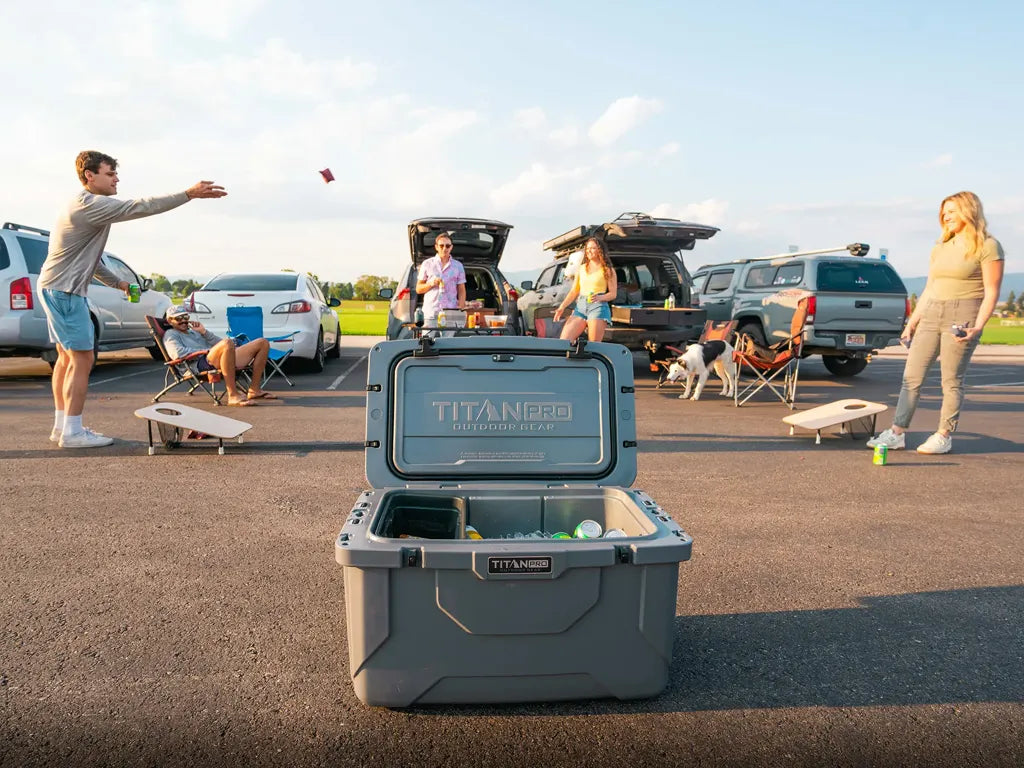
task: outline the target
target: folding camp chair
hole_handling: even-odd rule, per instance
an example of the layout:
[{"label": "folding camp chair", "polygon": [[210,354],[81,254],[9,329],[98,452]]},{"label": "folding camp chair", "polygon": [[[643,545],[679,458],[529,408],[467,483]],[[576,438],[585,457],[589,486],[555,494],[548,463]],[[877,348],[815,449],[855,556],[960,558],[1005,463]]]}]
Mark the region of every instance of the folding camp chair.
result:
[{"label": "folding camp chair", "polygon": [[[737,366],[737,385],[734,389],[734,402],[737,407],[747,402],[754,394],[766,387],[790,409],[794,408],[798,378],[798,372],[808,308],[806,299],[801,299],[793,315],[789,336],[769,347],[762,347],[748,334],[739,334],[733,356]],[[745,369],[755,376],[741,391],[740,384]]]},{"label": "folding camp chair", "polygon": [[263,308],[258,306],[241,306],[239,307],[228,307],[226,312],[229,328],[228,335],[241,344],[261,338],[266,338],[271,344],[268,355],[266,371],[261,386],[265,386],[275,373],[282,376],[289,386],[295,386],[280,367],[291,356],[293,349],[282,350],[274,347],[273,342],[291,341],[299,331],[295,331],[279,336],[263,336]]},{"label": "folding camp chair", "polygon": [[173,389],[183,385],[187,387],[189,396],[199,387],[210,396],[218,406],[225,392],[217,393],[216,384],[224,379],[218,370],[199,371],[198,360],[206,355],[206,350],[195,352],[180,358],[172,358],[168,352],[164,340],[164,334],[171,327],[163,318],[147,315],[146,320],[153,338],[164,358],[165,372],[164,388],[152,398],[152,402],[159,402],[160,398]]}]

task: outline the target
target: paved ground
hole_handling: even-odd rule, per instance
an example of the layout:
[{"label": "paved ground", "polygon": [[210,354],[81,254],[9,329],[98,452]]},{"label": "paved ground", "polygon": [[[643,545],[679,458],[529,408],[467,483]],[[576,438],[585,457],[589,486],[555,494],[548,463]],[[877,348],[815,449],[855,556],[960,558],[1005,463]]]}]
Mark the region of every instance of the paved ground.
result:
[{"label": "paved ground", "polygon": [[[970,371],[968,402],[953,454],[941,457],[895,452],[888,467],[875,467],[862,443],[830,434],[819,447],[809,437],[788,437],[781,403],[762,400],[738,410],[719,396],[715,379],[697,404],[638,378],[639,475],[635,484],[659,500],[695,539],[693,560],[682,564],[675,623],[675,658],[666,692],[653,700],[424,708],[398,711],[365,707],[355,698],[348,678],[344,594],[332,542],[352,501],[365,484],[362,463],[366,340],[348,339],[344,357],[319,375],[297,374],[286,404],[220,411],[253,422],[250,440],[219,457],[203,443],[153,457],[145,455],[145,425],[131,415],[159,388],[160,372],[144,353],[103,356],[94,376],[86,423],[120,439],[113,448],[77,453],[57,449],[46,441],[52,415],[45,364],[0,359],[0,584],[0,765],[783,765],[919,765],[1018,766],[1024,763],[1024,528],[1020,512],[1024,455],[1024,361],[1013,352],[981,354]],[[802,366],[799,409],[854,395],[894,405],[903,361],[884,354],[853,380],[837,381],[813,358]],[[915,424],[914,445],[935,427],[938,383],[931,380]]]}]

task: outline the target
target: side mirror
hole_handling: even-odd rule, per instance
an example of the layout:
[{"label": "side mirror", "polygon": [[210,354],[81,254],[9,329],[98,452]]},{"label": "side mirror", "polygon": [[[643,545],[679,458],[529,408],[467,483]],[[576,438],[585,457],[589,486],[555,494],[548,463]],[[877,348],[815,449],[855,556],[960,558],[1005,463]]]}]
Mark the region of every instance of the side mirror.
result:
[{"label": "side mirror", "polygon": [[533,289],[533,281],[529,280],[524,280],[521,284],[521,288],[525,291],[529,291]]},{"label": "side mirror", "polygon": [[154,285],[154,281],[150,278],[146,278],[142,280],[141,289],[143,291],[152,290]]},{"label": "side mirror", "polygon": [[332,307],[337,307],[341,305],[340,300],[334,297],[330,297],[328,300],[328,306],[334,308]]},{"label": "side mirror", "polygon": [[378,296],[383,299],[391,299],[394,294],[394,290],[390,288],[383,288],[378,290]]}]

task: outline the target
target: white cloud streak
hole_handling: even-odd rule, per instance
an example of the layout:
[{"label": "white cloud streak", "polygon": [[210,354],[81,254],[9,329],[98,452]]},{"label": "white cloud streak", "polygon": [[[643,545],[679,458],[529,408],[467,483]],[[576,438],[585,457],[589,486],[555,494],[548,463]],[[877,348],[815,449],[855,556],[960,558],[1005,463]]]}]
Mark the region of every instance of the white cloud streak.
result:
[{"label": "white cloud streak", "polygon": [[655,99],[647,99],[636,96],[617,99],[606,110],[591,126],[588,133],[592,142],[598,146],[608,146],[645,121],[662,110],[663,106],[661,102]]}]

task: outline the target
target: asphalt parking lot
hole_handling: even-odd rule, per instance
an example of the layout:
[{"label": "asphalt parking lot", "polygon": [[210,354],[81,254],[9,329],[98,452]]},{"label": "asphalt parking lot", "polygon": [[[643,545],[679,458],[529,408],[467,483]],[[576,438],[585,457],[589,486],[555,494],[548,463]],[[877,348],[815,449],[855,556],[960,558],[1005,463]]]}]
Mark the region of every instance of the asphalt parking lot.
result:
[{"label": "asphalt parking lot", "polygon": [[[334,538],[365,481],[362,464],[367,341],[350,339],[322,374],[296,374],[294,389],[273,381],[285,402],[217,411],[254,424],[243,445],[229,444],[223,457],[206,440],[148,457],[145,424],[132,414],[161,388],[162,371],[144,352],[103,355],[92,379],[85,423],[119,440],[110,448],[72,452],[47,442],[52,416],[48,368],[37,360],[0,360],[0,546],[0,765],[479,765],[912,765],[1019,766],[1024,764],[1024,483],[1024,356],[979,353],[969,373],[967,401],[952,455],[891,452],[889,466],[875,467],[863,442],[829,432],[818,446],[811,435],[789,436],[783,404],[765,397],[736,410],[713,376],[700,403],[679,400],[679,388],[658,389],[637,365],[639,472],[636,484],[660,502],[695,540],[692,560],[681,564],[673,663],[667,690],[649,700],[387,709],[366,707],[354,696],[348,674],[342,569],[334,562]],[[899,356],[882,355],[855,379],[836,380],[813,357],[802,364],[798,410],[852,396],[887,403],[879,425],[889,425],[903,366]],[[937,422],[940,390],[933,374],[915,420],[911,444],[922,442]],[[209,408],[202,398],[167,398]]]}]

